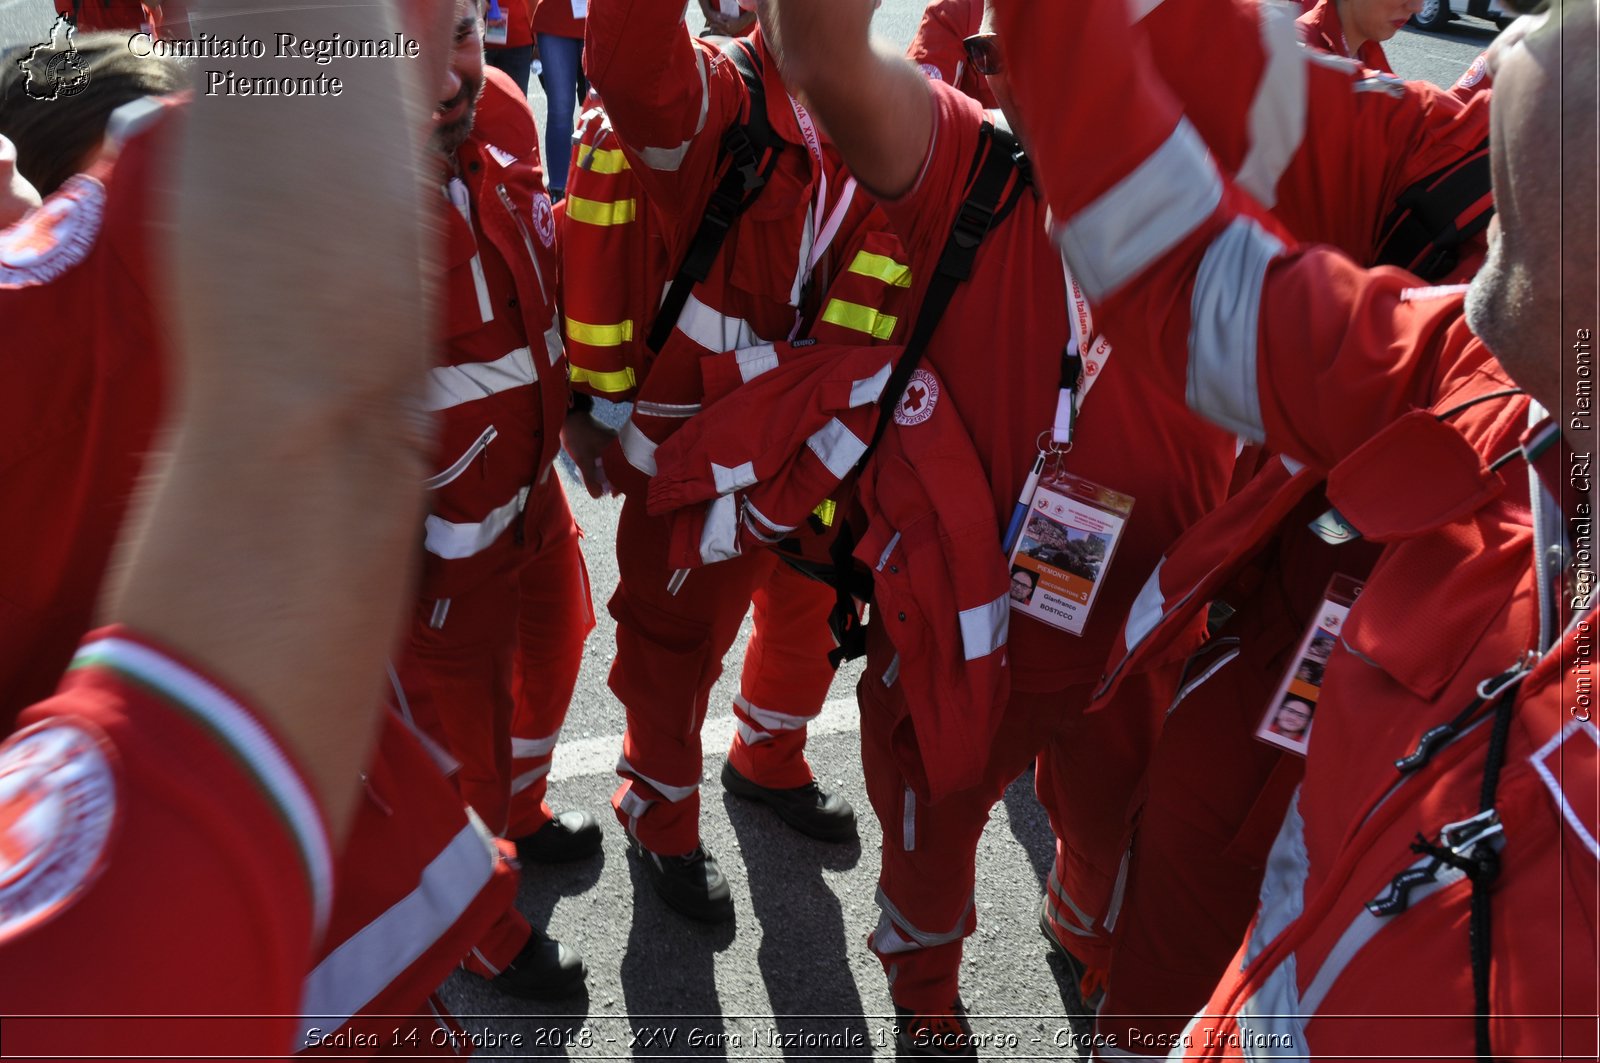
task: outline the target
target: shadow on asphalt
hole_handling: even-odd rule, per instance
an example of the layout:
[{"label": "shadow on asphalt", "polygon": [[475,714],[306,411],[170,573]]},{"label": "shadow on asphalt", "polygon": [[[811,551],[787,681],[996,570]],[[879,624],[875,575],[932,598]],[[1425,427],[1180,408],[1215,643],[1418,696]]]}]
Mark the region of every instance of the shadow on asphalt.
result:
[{"label": "shadow on asphalt", "polygon": [[[861,856],[861,842],[827,843],[804,837],[782,823],[772,811],[725,793],[722,800],[739,844],[752,901],[754,921],[762,931],[756,962],[777,1016],[758,1023],[757,1043],[792,1060],[842,1056],[858,1058],[870,1040],[863,1006],[849,962],[850,944],[846,937],[842,907],[822,871],[847,871],[857,866]],[[785,1014],[787,1002],[805,1001],[806,1015]]]},{"label": "shadow on asphalt", "polygon": [[712,925],[693,922],[670,910],[655,892],[639,858],[630,851],[627,860],[634,902],[632,921],[619,976],[630,1028],[629,1049],[633,1059],[688,1057],[709,1060],[727,1060],[725,1045],[732,1034],[725,1021],[715,979],[714,956],[732,946],[738,931],[739,915],[730,923]]}]

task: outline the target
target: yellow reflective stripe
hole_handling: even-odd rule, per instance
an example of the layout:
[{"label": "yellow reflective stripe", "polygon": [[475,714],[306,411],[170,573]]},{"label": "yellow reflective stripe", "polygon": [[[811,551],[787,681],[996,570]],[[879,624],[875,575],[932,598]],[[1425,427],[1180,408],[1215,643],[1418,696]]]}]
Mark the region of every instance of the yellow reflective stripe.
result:
[{"label": "yellow reflective stripe", "polygon": [[898,317],[881,313],[869,307],[839,299],[832,299],[822,315],[823,321],[870,335],[879,340],[887,340],[892,336],[898,323]]},{"label": "yellow reflective stripe", "polygon": [[606,175],[617,174],[630,168],[622,149],[600,149],[590,146],[581,150],[577,168],[590,172]]},{"label": "yellow reflective stripe", "polygon": [[879,280],[888,285],[903,288],[911,287],[912,280],[911,268],[888,257],[861,250],[849,268],[849,272]]},{"label": "yellow reflective stripe", "polygon": [[567,218],[578,222],[600,226],[627,224],[635,220],[637,213],[637,200],[632,198],[610,202],[594,201],[570,195],[565,200]]},{"label": "yellow reflective stripe", "polygon": [[633,368],[625,368],[619,371],[605,372],[586,369],[576,365],[569,364],[570,379],[573,384],[586,384],[597,391],[609,394],[626,392],[636,387],[636,377]]},{"label": "yellow reflective stripe", "polygon": [[625,320],[617,324],[601,325],[588,324],[565,317],[566,335],[569,340],[597,347],[612,347],[634,340],[634,324],[632,320]]},{"label": "yellow reflective stripe", "polygon": [[826,527],[832,527],[836,513],[837,505],[833,499],[826,499],[816,507],[813,513],[822,523]]}]

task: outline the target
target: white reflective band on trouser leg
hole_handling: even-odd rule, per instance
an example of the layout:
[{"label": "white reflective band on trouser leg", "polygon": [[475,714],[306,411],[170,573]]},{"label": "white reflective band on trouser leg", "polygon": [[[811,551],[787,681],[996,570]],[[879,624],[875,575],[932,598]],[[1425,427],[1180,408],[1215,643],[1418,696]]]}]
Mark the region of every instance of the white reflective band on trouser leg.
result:
[{"label": "white reflective band on trouser leg", "polygon": [[436,412],[534,383],[539,379],[530,348],[520,347],[493,361],[441,366],[429,370],[423,408],[431,412]]},{"label": "white reflective band on trouser leg", "polygon": [[626,459],[638,471],[648,476],[655,476],[657,469],[654,454],[658,445],[647,437],[630,419],[624,423],[619,433],[619,444]]},{"label": "white reflective band on trouser leg", "polygon": [[551,769],[551,765],[547,763],[513,778],[510,788],[511,795],[520,794],[548,775]]},{"label": "white reflective band on trouser leg", "polygon": [[494,510],[478,523],[453,523],[434,515],[427,516],[425,522],[425,548],[431,553],[444,559],[459,559],[475,556],[491,546],[519,516],[531,491],[531,487],[522,487],[514,498]]},{"label": "white reflective band on trouser leg", "polygon": [[700,109],[695,132],[676,148],[650,147],[637,149],[640,160],[653,169],[665,172],[675,172],[680,168],[695,138],[704,130],[709,115],[709,100],[708,57],[701,53],[696,64],[700,80]]},{"label": "white reflective band on trouser leg", "polygon": [[808,715],[790,714],[764,708],[753,704],[741,694],[734,696],[734,705],[756,724],[770,732],[785,732],[802,730],[821,710],[821,706]]},{"label": "white reflective band on trouser leg", "polygon": [[302,1001],[303,1039],[313,1027],[336,1028],[353,1016],[419,958],[458,920],[489,880],[498,859],[497,850],[474,817],[424,869],[417,887],[329,954],[305,979]]},{"label": "white reflective band on trouser leg", "polygon": [[985,605],[963,610],[959,614],[965,660],[972,661],[988,656],[1005,645],[1007,640],[1010,610],[1009,595],[1003,595]]},{"label": "white reflective band on trouser leg", "polygon": [[909,853],[916,850],[916,794],[910,787],[904,787],[903,792],[902,827],[902,850]]},{"label": "white reflective band on trouser leg", "polygon": [[1221,201],[1222,181],[1204,143],[1187,119],[1181,119],[1166,142],[1118,184],[1055,232],[1075,276],[1091,302],[1098,302],[1133,278],[1186,237],[1211,215]]},{"label": "white reflective band on trouser leg", "polygon": [[528,739],[516,737],[511,738],[513,760],[547,756],[551,755],[558,739],[558,734],[538,739]]},{"label": "white reflective band on trouser leg", "polygon": [[1264,439],[1257,375],[1258,338],[1265,273],[1270,262],[1284,250],[1282,244],[1251,219],[1237,219],[1211,243],[1198,269],[1192,297],[1186,402],[1193,411],[1256,443]]},{"label": "white reflective band on trouser leg", "polygon": [[670,802],[676,803],[685,800],[697,792],[699,788],[698,782],[687,786],[675,786],[663,783],[636,770],[624,757],[620,757],[616,769],[617,773],[632,776],[649,786]]},{"label": "white reflective band on trouser leg", "polygon": [[963,911],[952,929],[941,932],[933,932],[920,929],[905,918],[880,887],[877,891],[875,900],[882,913],[877,927],[873,933],[873,950],[880,955],[898,954],[925,948],[931,948],[961,940],[965,935],[965,923],[973,905],[970,895]]},{"label": "white reflective band on trouser leg", "polygon": [[731,468],[712,462],[711,467],[713,473],[715,489],[719,495],[726,495],[755,484],[757,479],[752,462],[746,462]]},{"label": "white reflective band on trouser leg", "polygon": [[1251,193],[1267,209],[1275,206],[1277,184],[1305,138],[1308,71],[1296,17],[1299,12],[1278,4],[1262,4],[1258,5],[1262,41],[1267,57],[1267,67],[1259,81],[1249,115],[1250,140],[1247,154],[1236,176],[1237,183]]},{"label": "white reflective band on trouser leg", "polygon": [[[1057,876],[1056,869],[1052,867],[1047,886],[1051,896],[1061,903],[1054,905],[1058,914],[1051,920],[1054,924],[1078,936],[1094,937],[1096,921],[1081,909],[1065,891]],[[1063,905],[1069,910],[1076,923],[1061,918],[1058,911]]]},{"label": "white reflective band on trouser leg", "polygon": [[807,445],[834,477],[843,480],[866,451],[867,445],[836,417],[808,438]]},{"label": "white reflective band on trouser leg", "polygon": [[708,502],[706,517],[699,544],[699,552],[704,563],[711,564],[741,556],[739,540],[739,511],[737,501],[731,496],[723,496]]}]

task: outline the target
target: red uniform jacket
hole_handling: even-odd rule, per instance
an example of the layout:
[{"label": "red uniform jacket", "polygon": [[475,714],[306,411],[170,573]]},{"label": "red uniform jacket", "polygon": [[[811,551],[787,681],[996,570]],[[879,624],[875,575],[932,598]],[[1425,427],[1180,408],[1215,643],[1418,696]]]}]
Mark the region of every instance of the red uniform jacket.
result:
[{"label": "red uniform jacket", "polygon": [[446,599],[476,587],[488,574],[519,565],[524,554],[519,533],[529,492],[545,477],[560,446],[559,432],[568,407],[567,371],[556,314],[555,222],[539,164],[537,129],[525,101],[505,75],[490,68],[471,136],[455,154],[459,176],[447,183],[447,333],[439,364],[430,374],[425,406],[440,414],[440,442],[424,538],[425,561],[421,593],[425,598]]},{"label": "red uniform jacket", "polygon": [[[533,31],[539,33],[582,40],[585,33],[586,18],[575,16],[572,0],[534,0]],[[528,0],[521,0],[525,5]]]},{"label": "red uniform jacket", "polygon": [[[41,209],[0,235],[0,316],[28,340],[15,351],[13,405],[0,420],[0,483],[8,497],[28,499],[37,519],[5,523],[6,554],[31,562],[5,566],[0,619],[4,701],[14,716],[26,697],[41,701],[59,679],[92,614],[105,567],[158,422],[165,388],[166,333],[155,311],[153,288],[159,285],[146,235],[152,172],[167,149],[175,107],[144,99],[114,114],[109,135],[125,142],[113,163],[69,180]],[[366,1004],[384,1011],[414,1012],[457,964],[466,948],[507,904],[516,874],[474,835],[467,844],[467,819],[455,795],[402,721],[390,714],[369,774],[370,785],[339,868],[339,891],[321,953],[303,955],[294,978],[303,979],[317,958],[361,953],[359,944],[341,952],[339,946],[393,933],[372,928],[397,900],[426,884],[426,919],[408,924],[401,948],[336,979],[337,993],[321,992],[315,978],[305,986],[305,1002],[330,1030]],[[233,1008],[238,1013],[297,1014],[302,1004],[298,988],[289,1007]],[[58,988],[72,981],[63,974],[38,981]],[[82,977],[82,962],[65,949],[72,970]]]},{"label": "red uniform jacket", "polygon": [[1351,53],[1334,0],[1319,0],[1314,7],[1302,14],[1297,21],[1302,29],[1304,42],[1309,46],[1338,56],[1357,60],[1365,67],[1387,73],[1393,73],[1380,42],[1368,40],[1355,53]]},{"label": "red uniform jacket", "polygon": [[984,0],[930,0],[924,12],[917,31],[907,51],[907,56],[930,80],[940,80],[953,85],[990,110],[998,106],[986,77],[969,67],[963,41],[981,31]]},{"label": "red uniform jacket", "polygon": [[[1430,867],[1410,846],[1478,813],[1490,726],[1467,727],[1411,775],[1396,768],[1425,732],[1456,717],[1489,679],[1521,676],[1496,801],[1501,869],[1492,886],[1491,997],[1493,1051],[1503,1056],[1594,1053],[1594,1032],[1590,1012],[1595,993],[1597,856],[1589,810],[1596,790],[1593,725],[1574,717],[1549,685],[1573,665],[1544,606],[1554,588],[1538,585],[1532,490],[1520,461],[1497,474],[1487,462],[1516,452],[1524,420],[1519,403],[1485,403],[1444,425],[1425,409],[1508,388],[1504,373],[1462,320],[1459,292],[1416,292],[1398,270],[1363,271],[1329,249],[1286,250],[1220,174],[1152,68],[1119,3],[1044,8],[1004,7],[1014,85],[1029,127],[1064,88],[1084,103],[1035,150],[1064,248],[1101,301],[1115,340],[1133,339],[1149,384],[1330,474],[1329,497],[1368,538],[1387,544],[1329,662],[1302,790],[1269,861],[1262,907],[1245,948],[1205,1011],[1216,1018],[1191,1027],[1190,1056],[1357,1055],[1372,1038],[1371,1016],[1408,1016],[1381,1026],[1388,1052],[1473,1054],[1471,963],[1465,928],[1471,890],[1455,868]],[[1408,868],[1421,876],[1406,912],[1369,909]],[[1567,640],[1581,638],[1594,622],[1585,598]],[[1062,71],[1087,70],[1092,48],[1094,77],[1061,84]],[[1546,498],[1534,511],[1561,519]],[[1185,189],[1167,200],[1156,189]]]},{"label": "red uniform jacket", "polygon": [[[850,246],[873,220],[873,203],[856,189],[831,146],[824,143],[810,118],[790,99],[758,31],[751,37],[764,61],[767,119],[786,145],[760,198],[734,225],[709,276],[691,295],[674,331],[639,387],[634,413],[618,440],[626,465],[613,464],[612,481],[621,485],[655,473],[654,448],[701,407],[699,358],[789,338],[818,316],[817,297],[842,264],[839,249]],[[668,262],[681,263],[716,184],[721,141],[727,129],[748,111],[749,91],[730,61],[714,48],[689,36],[682,5],[666,0],[605,0],[591,4],[588,26],[586,68],[607,109],[615,133],[659,223]],[[885,339],[883,320],[856,321],[859,339]]]},{"label": "red uniform jacket", "polygon": [[191,665],[127,630],[111,627],[88,635],[58,693],[23,714],[25,728],[0,747],[0,962],[7,974],[0,991],[9,1055],[229,1058],[243,1053],[278,1057],[291,1050],[303,976],[329,917],[333,896],[333,857],[321,810],[292,754],[245,702]]}]

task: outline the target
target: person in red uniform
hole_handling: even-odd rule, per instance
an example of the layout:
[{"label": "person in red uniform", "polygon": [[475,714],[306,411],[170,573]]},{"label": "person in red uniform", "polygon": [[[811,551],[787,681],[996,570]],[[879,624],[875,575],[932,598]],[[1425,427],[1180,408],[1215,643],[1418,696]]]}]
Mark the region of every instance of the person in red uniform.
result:
[{"label": "person in red uniform", "polygon": [[[958,985],[962,941],[976,926],[975,861],[979,836],[996,799],[1052,739],[1061,736],[1060,782],[1071,794],[1053,810],[1056,834],[1072,843],[1066,888],[1096,921],[1112,907],[1114,887],[1130,830],[1126,815],[1176,681],[1176,666],[1193,643],[1150,665],[1124,689],[1118,711],[1084,714],[1119,621],[1164,545],[1223,498],[1234,456],[1234,442],[1148,390],[1112,356],[1090,373],[1070,374],[1069,342],[1086,315],[1042,229],[1043,203],[1025,192],[979,247],[971,279],[957,290],[925,355],[941,383],[933,405],[952,404],[971,439],[991,495],[968,504],[992,507],[992,519],[1004,529],[1064,402],[1079,398],[1070,451],[1058,459],[1066,472],[1136,500],[1098,586],[1092,612],[1078,635],[1007,607],[1005,592],[994,606],[1009,661],[1010,693],[975,779],[955,789],[914,756],[909,718],[917,715],[895,673],[917,665],[893,660],[885,633],[869,631],[868,668],[859,689],[868,792],[885,830],[879,898],[882,916],[872,937],[901,1019],[902,1052],[912,1053],[952,1022],[951,1054],[971,1054]],[[928,81],[911,64],[870,47],[871,0],[828,5],[826,16],[803,2],[763,8],[780,19],[783,72],[793,91],[814,106],[857,178],[880,197],[910,256],[914,284],[927,285],[954,215],[963,205],[985,117],[981,106],[946,83]],[[905,417],[915,416],[933,392],[907,389]],[[1091,330],[1074,342],[1073,350],[1095,349]],[[1005,357],[974,359],[973,350],[1003,351]],[[1063,399],[1084,376],[1093,388]],[[1109,948],[1090,931],[1089,947]]]},{"label": "person in red uniform", "polygon": [[929,0],[906,55],[927,77],[953,85],[988,109],[995,107],[996,103],[984,77],[971,68],[962,42],[980,31],[984,13],[983,0]]},{"label": "person in red uniform", "polygon": [[[831,251],[850,245],[871,210],[804,108],[789,98],[757,30],[751,44],[762,61],[768,122],[786,144],[756,205],[736,222],[706,281],[697,284],[640,389],[632,416],[607,457],[607,478],[626,493],[616,539],[621,583],[609,606],[618,624],[618,645],[609,683],[628,713],[614,809],[635,844],[652,885],[672,907],[695,919],[723,922],[734,915],[726,878],[699,840],[701,729],[721,663],[753,601],[755,625],[734,707],[738,726],[721,776],[726,790],[769,804],[798,831],[837,842],[855,837],[855,816],[847,801],[820,788],[804,755],[805,724],[819,712],[833,675],[826,656],[833,646],[826,621],[835,599],[830,589],[802,576],[766,552],[752,552],[678,579],[668,559],[667,525],[646,513],[645,490],[656,447],[700,408],[700,359],[800,334],[832,272],[844,266]],[[750,99],[744,80],[716,49],[689,36],[682,4],[667,0],[602,0],[589,6],[587,68],[624,151],[656,214],[672,261],[682,261],[720,177],[720,145]],[[582,223],[579,204],[568,199],[566,224]],[[587,267],[577,262],[566,271],[568,285]]]},{"label": "person in red uniform", "polygon": [[489,0],[484,13],[485,23],[485,62],[504,72],[525,96],[528,91],[533,62],[536,56],[532,18],[532,0]]},{"label": "person in red uniform", "polygon": [[153,39],[166,40],[192,36],[187,4],[179,0],[56,0],[55,9],[59,15],[71,19],[79,30],[132,30],[150,35]]},{"label": "person in red uniform", "polygon": [[[461,765],[455,781],[463,797],[493,833],[512,839],[524,860],[559,862],[598,852],[600,828],[586,812],[551,813],[543,798],[551,757],[576,681],[584,637],[594,624],[577,530],[552,463],[562,442],[590,459],[611,436],[569,405],[566,368],[555,310],[555,224],[540,172],[537,129],[525,101],[500,71],[485,69],[477,6],[463,1],[450,68],[440,94],[433,143],[441,158],[441,206],[447,225],[446,336],[422,402],[441,420],[440,445],[424,523],[422,576],[409,644],[397,667],[405,712]],[[508,912],[512,924],[473,950],[467,968],[492,978],[514,968],[522,977],[501,979],[502,988],[548,995],[581,982],[584,964],[571,950],[541,952],[544,971],[520,951],[540,943],[520,917]]]},{"label": "person in red uniform", "polygon": [[[157,425],[167,387],[167,342],[154,306],[161,290],[145,227],[158,161],[171,152],[176,108],[140,98],[116,113],[92,169],[67,181],[44,208],[0,240],[6,265],[0,290],[6,321],[19,335],[40,337],[23,349],[80,351],[76,358],[19,362],[11,368],[35,382],[18,390],[35,398],[6,419],[7,491],[24,491],[52,520],[9,527],[7,548],[35,560],[29,578],[57,589],[44,609],[5,617],[9,688],[46,691],[71,656],[69,624],[86,625],[125,506]],[[511,908],[519,875],[476,828],[470,828],[458,799],[401,717],[387,712],[349,843],[336,869],[342,883],[301,1004],[325,1032],[367,1012],[436,1015],[424,1002],[472,947],[481,946],[491,925],[529,952],[508,983],[522,982],[560,946],[533,932]],[[101,143],[106,99],[126,95],[120,78],[92,79],[86,92],[37,111],[39,143]],[[382,963],[350,963],[357,952],[342,947],[416,890],[425,897],[428,917],[394,933]],[[32,584],[11,584],[6,592],[19,607],[34,600],[16,592]],[[99,314],[81,312],[91,299]]]},{"label": "person in red uniform", "polygon": [[[1168,93],[1120,4],[1000,5],[1003,61],[1021,121],[1040,139],[1037,160],[1067,257],[1086,274],[1115,335],[1147,340],[1140,368],[1151,388],[1186,394],[1190,405],[1329,473],[1329,498],[1352,527],[1385,547],[1328,661],[1302,785],[1271,850],[1260,909],[1234,965],[1175,1048],[1184,1059],[1359,1054],[1379,1035],[1391,1055],[1592,1056],[1597,960],[1596,732],[1578,683],[1592,662],[1593,574],[1583,548],[1596,499],[1584,456],[1595,446],[1592,404],[1561,381],[1591,359],[1596,306],[1595,201],[1584,184],[1596,163],[1596,5],[1586,0],[1554,6],[1499,63],[1490,137],[1499,231],[1470,289],[1419,289],[1406,273],[1361,270],[1331,249],[1285,245],[1221,175]],[[1065,114],[1053,104],[1065,90],[1085,99],[1084,111]],[[1157,188],[1193,190],[1151,213]]]},{"label": "person in red uniform", "polygon": [[1298,18],[1305,43],[1311,48],[1358,61],[1367,68],[1393,74],[1381,44],[1394,36],[1422,6],[1422,0],[1317,0],[1317,4]]},{"label": "person in red uniform", "polygon": [[[404,611],[408,515],[418,506],[424,447],[408,405],[426,356],[430,312],[423,260],[422,139],[430,57],[422,62],[343,64],[341,97],[241,111],[221,101],[196,100],[176,180],[171,259],[185,297],[172,305],[188,373],[181,425],[104,611],[118,625],[89,635],[56,696],[34,707],[0,753],[0,951],[9,976],[2,990],[8,1054],[224,1056],[289,1052],[303,978],[334,901],[333,855],[350,825],[381,705],[382,666]],[[401,28],[394,8],[274,10],[269,21],[219,2],[212,11],[236,32],[354,33]],[[376,167],[409,177],[384,184],[353,210],[343,189],[317,175]],[[289,216],[338,238],[312,260],[282,241],[278,222]],[[158,1017],[59,1021],[74,1012]],[[353,301],[385,312],[353,320],[344,310]],[[256,203],[261,214],[242,220],[239,202]],[[177,1013],[225,1016],[214,1020],[160,1018]],[[85,968],[88,952],[107,962]]]},{"label": "person in red uniform", "polygon": [[564,198],[567,173],[571,161],[575,110],[588,94],[588,85],[583,70],[583,46],[587,16],[587,0],[536,0],[532,23],[541,65],[540,79],[547,98],[545,139],[551,199],[557,202]]}]

